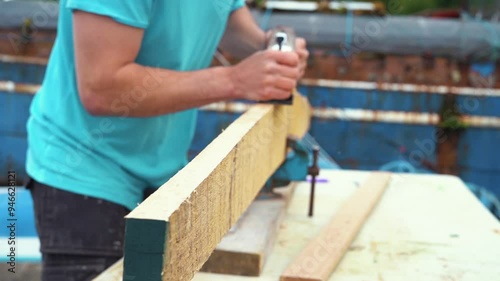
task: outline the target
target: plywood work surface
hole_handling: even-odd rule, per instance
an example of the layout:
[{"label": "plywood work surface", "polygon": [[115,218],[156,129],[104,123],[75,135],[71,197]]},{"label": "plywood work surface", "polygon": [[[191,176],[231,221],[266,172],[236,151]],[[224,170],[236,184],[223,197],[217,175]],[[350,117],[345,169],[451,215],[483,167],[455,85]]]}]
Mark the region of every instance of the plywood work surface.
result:
[{"label": "plywood work surface", "polygon": [[[500,280],[500,224],[480,203],[458,178],[449,176],[425,175],[403,175],[393,174],[391,183],[387,190],[329,280],[334,281],[421,281],[457,281]],[[370,172],[348,171],[322,171],[319,178],[329,182],[317,184],[316,194],[315,215],[312,219],[307,217],[310,184],[306,183],[298,184],[279,233],[275,247],[265,266],[261,277],[244,277],[203,273],[196,273],[194,281],[228,280],[241,281],[263,280],[276,281],[287,266],[302,250],[328,223],[341,205],[368,176]]]}]

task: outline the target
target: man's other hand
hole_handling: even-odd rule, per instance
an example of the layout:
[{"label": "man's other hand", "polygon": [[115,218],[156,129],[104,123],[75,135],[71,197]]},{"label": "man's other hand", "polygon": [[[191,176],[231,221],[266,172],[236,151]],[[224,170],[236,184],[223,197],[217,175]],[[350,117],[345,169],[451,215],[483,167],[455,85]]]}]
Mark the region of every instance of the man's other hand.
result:
[{"label": "man's other hand", "polygon": [[[257,101],[280,100],[286,99],[291,95],[292,91],[297,85],[297,81],[301,76],[301,68],[303,64],[299,52],[284,52],[269,50],[265,50],[256,53],[232,67],[230,74],[233,86],[235,98],[239,98]],[[301,51],[302,55],[307,57],[307,54]]]}]

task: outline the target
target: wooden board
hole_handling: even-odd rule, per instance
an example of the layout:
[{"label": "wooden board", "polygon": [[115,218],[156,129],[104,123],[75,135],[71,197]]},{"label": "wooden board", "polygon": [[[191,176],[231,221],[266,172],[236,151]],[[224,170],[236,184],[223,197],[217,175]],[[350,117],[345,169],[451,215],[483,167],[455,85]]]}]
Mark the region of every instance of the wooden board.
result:
[{"label": "wooden board", "polygon": [[[383,197],[366,222],[346,254],[328,281],[402,281],[442,281],[447,280],[462,281],[497,280],[500,275],[500,263],[498,259],[500,251],[500,223],[481,204],[458,178],[450,176],[393,174],[391,182]],[[273,250],[260,277],[244,277],[204,273],[197,273],[193,281],[277,281],[284,270],[312,239],[318,235],[345,202],[371,173],[359,171],[334,171],[322,170],[316,189],[315,213],[313,218],[307,218],[310,183],[300,183],[296,188]]]},{"label": "wooden board", "polygon": [[327,280],[346,252],[357,235],[362,226],[385,191],[391,177],[389,173],[373,173],[362,185],[343,205],[326,228],[318,236],[314,238],[284,271],[280,278],[281,281],[323,281]]},{"label": "wooden board", "polygon": [[202,267],[201,271],[208,272],[247,276],[259,276],[267,259],[273,248],[279,229],[280,224],[285,214],[290,199],[293,193],[296,183],[291,183],[288,187],[275,189],[275,192],[281,196],[274,198],[268,198],[255,200],[245,212],[233,228],[222,240],[211,255],[207,262]]},{"label": "wooden board", "polygon": [[[305,108],[296,103],[308,103],[304,97],[294,99],[294,106],[255,105],[234,122],[190,163],[126,217],[125,255],[123,263],[104,273],[117,272],[123,266],[123,279],[131,279],[148,281],[171,280],[179,281],[190,280],[201,267],[229,229],[238,219],[249,205],[265,182],[285,159],[286,153],[286,140],[290,131],[295,136],[305,135],[309,126],[309,115],[299,119],[300,112],[294,113],[296,108]],[[294,120],[302,121],[291,124],[292,115]]]},{"label": "wooden board", "polygon": [[296,91],[294,91],[294,100],[291,108],[287,108],[288,112],[289,123],[288,134],[288,138],[296,140],[302,139],[309,129],[310,123],[310,119],[312,116],[312,109],[306,97],[303,96]]},{"label": "wooden board", "polygon": [[[247,276],[258,276],[261,272],[266,260],[270,253],[275,241],[279,229],[280,223],[284,217],[286,209],[297,183],[293,182],[288,187],[276,189],[276,193],[283,195],[279,198],[256,200],[251,204],[235,225],[235,230],[228,232],[211,255],[209,259],[203,266],[200,271]],[[123,272],[123,259],[121,259],[92,281],[115,281],[122,280]]]}]

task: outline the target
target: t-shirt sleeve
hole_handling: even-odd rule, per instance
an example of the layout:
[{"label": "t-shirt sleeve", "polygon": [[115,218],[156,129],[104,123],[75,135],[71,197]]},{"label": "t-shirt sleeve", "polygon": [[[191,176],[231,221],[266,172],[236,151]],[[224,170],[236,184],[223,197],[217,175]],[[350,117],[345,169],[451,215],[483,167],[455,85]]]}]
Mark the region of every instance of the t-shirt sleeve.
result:
[{"label": "t-shirt sleeve", "polygon": [[[91,13],[110,17],[117,22],[135,27],[145,29],[149,24],[154,0],[91,0],[93,1],[85,0],[67,0],[66,8],[74,10],[79,10]],[[235,1],[239,3],[239,0]]]},{"label": "t-shirt sleeve", "polygon": [[234,11],[244,6],[245,4],[245,0],[234,0],[232,8],[232,11]]}]

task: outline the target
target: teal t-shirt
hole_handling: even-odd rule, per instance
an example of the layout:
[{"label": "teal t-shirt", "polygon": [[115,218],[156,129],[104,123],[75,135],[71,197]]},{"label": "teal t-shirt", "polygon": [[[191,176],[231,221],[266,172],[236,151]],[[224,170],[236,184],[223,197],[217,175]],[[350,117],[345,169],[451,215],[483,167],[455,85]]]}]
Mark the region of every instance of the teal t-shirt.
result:
[{"label": "teal t-shirt", "polygon": [[[136,62],[142,65],[181,71],[188,71],[202,69],[208,66],[225,29],[229,13],[245,4],[242,0],[61,0],[57,36],[50,58],[45,79],[31,106],[31,115],[27,125],[29,146],[27,160],[27,173],[39,182],[72,192],[111,201],[131,209],[135,208],[142,199],[144,188],[158,188],[187,163],[187,153],[194,133],[197,113],[196,109],[150,118],[125,118],[129,107],[134,105],[127,96],[132,93],[123,93],[123,98],[112,105],[121,117],[97,117],[89,115],[83,107],[78,95],[75,68],[72,23],[72,11],[76,9],[110,17],[120,23],[144,29],[144,37]],[[150,79],[132,91],[145,90],[156,82],[153,72]]]}]

